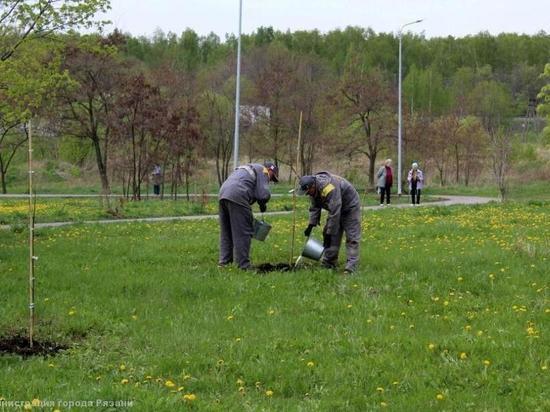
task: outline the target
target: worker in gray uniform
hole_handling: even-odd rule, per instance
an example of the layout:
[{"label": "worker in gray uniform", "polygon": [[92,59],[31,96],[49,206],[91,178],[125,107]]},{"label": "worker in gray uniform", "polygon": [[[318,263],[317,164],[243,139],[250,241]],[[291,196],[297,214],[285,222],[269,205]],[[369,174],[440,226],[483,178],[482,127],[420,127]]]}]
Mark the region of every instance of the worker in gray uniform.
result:
[{"label": "worker in gray uniform", "polygon": [[346,235],[346,251],[347,259],[344,273],[352,273],[357,270],[359,255],[359,246],[361,235],[361,205],[358,193],[351,183],[339,176],[326,172],[321,172],[314,175],[304,176],[299,180],[298,194],[308,194],[311,198],[311,203],[308,228],[304,231],[304,236],[309,237],[313,228],[320,224],[321,210],[324,209],[328,211],[328,216],[323,231],[323,244],[325,248],[323,260],[323,265],[330,268],[336,268],[341,241],[344,231]]},{"label": "worker in gray uniform", "polygon": [[247,164],[239,166],[228,178],[220,188],[219,199],[220,245],[220,253],[218,266],[222,267],[231,263],[235,260],[240,268],[246,270],[251,268],[250,257],[249,258],[251,241],[254,231],[251,205],[257,202],[262,213],[266,211],[266,206],[271,196],[269,185],[269,181],[278,182],[278,168],[274,163],[267,162],[263,164]]}]

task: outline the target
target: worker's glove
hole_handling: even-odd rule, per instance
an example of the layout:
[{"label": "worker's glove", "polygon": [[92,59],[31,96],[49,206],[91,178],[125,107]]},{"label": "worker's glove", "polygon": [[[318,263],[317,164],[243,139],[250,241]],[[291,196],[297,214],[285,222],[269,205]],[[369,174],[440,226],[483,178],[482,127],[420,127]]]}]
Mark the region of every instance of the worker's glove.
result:
[{"label": "worker's glove", "polygon": [[260,212],[262,213],[266,212],[267,208],[266,204],[265,203],[261,203],[259,204]]},{"label": "worker's glove", "polygon": [[311,235],[312,230],[315,226],[316,225],[309,224],[307,228],[305,229],[304,234],[307,238],[308,237]]},{"label": "worker's glove", "polygon": [[323,247],[325,248],[329,248],[331,245],[331,235],[325,233],[323,236]]}]

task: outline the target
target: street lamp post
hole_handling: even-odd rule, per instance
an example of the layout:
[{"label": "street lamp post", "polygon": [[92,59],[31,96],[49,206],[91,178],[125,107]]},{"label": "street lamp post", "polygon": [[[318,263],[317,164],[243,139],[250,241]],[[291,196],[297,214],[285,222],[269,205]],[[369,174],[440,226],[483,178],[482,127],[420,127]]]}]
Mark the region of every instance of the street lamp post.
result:
[{"label": "street lamp post", "polygon": [[401,182],[402,174],[402,32],[405,27],[414,24],[422,22],[424,20],[420,19],[415,21],[405,24],[400,28],[399,33],[399,57],[398,90],[398,195],[400,196],[402,193],[402,180]]},{"label": "street lamp post", "polygon": [[236,89],[235,108],[235,119],[234,142],[234,168],[236,169],[239,164],[239,131],[240,109],[240,82],[241,60],[241,40],[242,18],[242,0],[240,0],[239,5],[239,21],[238,36],[237,59]]}]

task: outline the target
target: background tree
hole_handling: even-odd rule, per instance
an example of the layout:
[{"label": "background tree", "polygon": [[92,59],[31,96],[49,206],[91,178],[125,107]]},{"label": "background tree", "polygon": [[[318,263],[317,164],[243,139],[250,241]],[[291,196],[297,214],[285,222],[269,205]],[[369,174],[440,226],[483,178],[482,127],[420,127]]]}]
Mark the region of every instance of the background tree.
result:
[{"label": "background tree", "polygon": [[341,81],[340,89],[342,94],[341,103],[341,109],[345,119],[352,131],[352,140],[346,144],[348,153],[358,152],[366,155],[369,161],[368,175],[370,184],[374,185],[374,176],[377,156],[382,150],[387,148],[395,135],[394,120],[395,92],[380,69],[368,69],[361,61],[357,54],[351,56],[346,66],[346,70]]},{"label": "background tree", "polygon": [[548,121],[548,125],[545,127],[544,132],[546,137],[546,141],[550,143],[550,62],[545,67],[542,75],[541,76],[545,84],[542,87],[539,94],[538,93],[538,98],[542,100],[538,107],[538,112],[542,115],[547,117]]},{"label": "background tree", "polygon": [[52,99],[57,90],[65,89],[70,83],[68,77],[60,71],[59,50],[55,43],[48,42],[36,43],[27,43],[21,46],[17,55],[8,60],[0,62],[0,176],[2,193],[7,193],[7,173],[17,152],[27,142],[27,134],[24,130],[24,126],[32,117],[45,112],[46,106]]},{"label": "background tree", "polygon": [[295,58],[282,44],[275,42],[256,50],[249,56],[246,68],[246,73],[257,93],[251,101],[252,106],[261,106],[268,109],[261,112],[259,117],[265,132],[260,135],[255,143],[259,154],[266,158],[272,159],[277,166],[281,160],[288,164],[289,160],[285,155],[289,133],[287,126],[289,117],[297,118],[296,113],[290,113],[288,99],[296,82],[295,74],[297,66]]},{"label": "background tree", "polygon": [[114,106],[109,119],[109,127],[112,131],[114,141],[120,153],[126,155],[123,164],[129,173],[128,180],[132,193],[132,197],[135,201],[141,199],[142,184],[152,169],[154,161],[158,156],[158,151],[163,138],[172,125],[168,125],[166,113],[169,109],[161,96],[158,88],[150,84],[142,73],[136,73],[125,78],[121,88],[114,102]]},{"label": "background tree", "polygon": [[34,39],[40,39],[56,33],[64,32],[71,29],[99,27],[104,23],[92,20],[98,12],[105,12],[110,6],[110,0],[0,0],[0,62],[8,59],[25,43]]},{"label": "background tree", "polygon": [[123,73],[130,69],[130,65],[120,60],[116,46],[111,43],[109,38],[102,41],[93,36],[89,36],[69,42],[64,50],[62,67],[76,83],[76,86],[59,94],[59,100],[62,108],[60,126],[65,134],[91,141],[94,151],[103,194],[108,195],[110,191],[110,186],[108,170],[108,156],[110,148],[111,126],[109,119],[114,107],[114,103],[121,86]]},{"label": "background tree", "polygon": [[493,171],[502,199],[506,198],[508,187],[508,175],[510,171],[510,157],[512,149],[512,136],[509,127],[512,110],[512,99],[508,90],[501,84],[492,80],[480,82],[472,91],[470,98],[472,108],[475,114],[480,118],[481,122],[489,137],[490,156]]}]

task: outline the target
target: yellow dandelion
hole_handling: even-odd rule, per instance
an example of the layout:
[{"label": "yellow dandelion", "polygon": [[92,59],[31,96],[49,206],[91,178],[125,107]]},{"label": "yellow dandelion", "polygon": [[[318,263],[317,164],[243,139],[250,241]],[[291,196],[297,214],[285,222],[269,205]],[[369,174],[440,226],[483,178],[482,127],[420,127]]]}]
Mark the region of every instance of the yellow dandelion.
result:
[{"label": "yellow dandelion", "polygon": [[380,402],[381,407],[386,407],[389,405],[387,403],[382,401],[381,404]]},{"label": "yellow dandelion", "polygon": [[463,328],[467,331],[470,331],[472,329],[471,325],[467,325]]},{"label": "yellow dandelion", "polygon": [[431,343],[428,344],[428,349],[430,350],[434,350],[435,348],[435,344]]},{"label": "yellow dandelion", "polygon": [[272,309],[271,308],[268,312],[269,315],[273,315],[275,312],[276,311]]},{"label": "yellow dandelion", "polygon": [[491,364],[490,360],[483,360],[483,364],[486,366],[489,366]]},{"label": "yellow dandelion", "polygon": [[174,382],[170,380],[166,380],[165,382],[165,386],[169,388],[172,388],[176,386]]},{"label": "yellow dandelion", "polygon": [[126,369],[126,368],[125,364],[121,364],[119,367],[120,372],[121,371],[125,371]]},{"label": "yellow dandelion", "polygon": [[76,314],[76,310],[72,309],[70,311],[69,309],[68,315],[70,316],[74,316]]},{"label": "yellow dandelion", "polygon": [[195,401],[197,398],[195,394],[189,393],[184,395],[183,398],[186,401]]},{"label": "yellow dandelion", "polygon": [[229,315],[228,317],[227,315],[227,320],[230,321],[231,321],[235,318],[234,317],[233,315]]},{"label": "yellow dandelion", "polygon": [[541,370],[547,370],[548,368],[548,366],[547,365],[543,365],[542,367],[541,365]]},{"label": "yellow dandelion", "polygon": [[56,366],[52,363],[50,363],[49,362],[48,367],[53,368]]},{"label": "yellow dandelion", "polygon": [[31,405],[34,407],[37,407],[41,405],[41,401],[38,399],[36,398],[31,401]]},{"label": "yellow dandelion", "polygon": [[239,378],[236,382],[237,384],[238,385],[243,386],[245,383],[245,381]]},{"label": "yellow dandelion", "polygon": [[268,397],[272,397],[273,395],[273,391],[271,390],[267,390],[265,393],[266,396]]},{"label": "yellow dandelion", "polygon": [[460,355],[460,359],[463,360],[467,359],[467,354],[465,352],[461,352]]},{"label": "yellow dandelion", "polygon": [[125,378],[126,379],[122,379],[120,383],[124,385],[129,383],[129,380]]},{"label": "yellow dandelion", "polygon": [[240,337],[236,337],[235,340],[237,342],[241,342],[241,338]]},{"label": "yellow dandelion", "polygon": [[378,387],[377,386],[376,391],[380,393],[384,393],[384,388],[382,387]]},{"label": "yellow dandelion", "polygon": [[240,386],[238,389],[239,392],[241,393],[245,392],[245,388],[244,386]]},{"label": "yellow dandelion", "polygon": [[181,392],[185,389],[183,388],[185,387],[182,386],[178,387],[177,391],[180,392]]},{"label": "yellow dandelion", "polygon": [[445,398],[443,394],[439,393],[436,395],[436,399],[440,401],[444,400],[444,398]]},{"label": "yellow dandelion", "polygon": [[308,367],[311,368],[315,366],[315,365],[313,361],[309,361],[307,364]]},{"label": "yellow dandelion", "polygon": [[463,281],[463,277],[461,276],[460,276],[456,279],[460,282],[462,282]]}]

